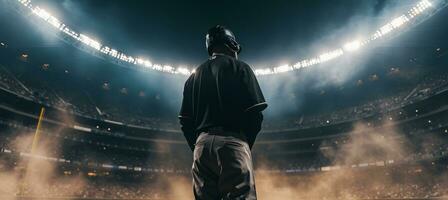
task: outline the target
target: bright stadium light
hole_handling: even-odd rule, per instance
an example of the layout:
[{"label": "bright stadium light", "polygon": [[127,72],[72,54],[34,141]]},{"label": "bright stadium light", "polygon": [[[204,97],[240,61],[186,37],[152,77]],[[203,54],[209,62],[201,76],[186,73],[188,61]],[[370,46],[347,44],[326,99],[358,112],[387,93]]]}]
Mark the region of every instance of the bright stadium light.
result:
[{"label": "bright stadium light", "polygon": [[322,54],[319,57],[319,63],[325,62],[331,60],[340,56],[343,55],[343,51],[342,49],[338,49],[336,50]]},{"label": "bright stadium light", "polygon": [[408,21],[410,20],[404,15],[403,15],[399,17],[394,19],[391,23],[394,28],[397,28],[401,26],[407,22]]},{"label": "bright stadium light", "polygon": [[80,35],[80,41],[89,46],[97,50],[100,50],[102,45],[97,41],[92,39],[89,37],[85,35],[81,34]]},{"label": "bright stadium light", "polygon": [[52,16],[51,15],[48,19],[48,23],[49,23],[56,28],[58,28],[58,29],[63,25],[60,21],[60,20]]},{"label": "bright stadium light", "polygon": [[119,55],[117,50],[114,49],[110,49],[110,52],[109,50],[108,54],[113,57],[118,58]]},{"label": "bright stadium light", "polygon": [[160,71],[164,70],[163,69],[163,67],[162,66],[158,64],[154,64],[152,67],[152,69]]},{"label": "bright stadium light", "polygon": [[175,72],[173,67],[169,65],[165,65],[164,67],[163,65],[163,71],[165,72],[174,73]]},{"label": "bright stadium light", "polygon": [[275,67],[273,71],[275,72],[273,73],[282,73],[290,71],[294,70],[293,69],[293,67],[289,65],[280,65],[282,66]]},{"label": "bright stadium light", "polygon": [[180,66],[176,69],[176,72],[174,73],[177,73],[185,75],[190,75],[191,73],[189,69],[188,71],[188,67]]},{"label": "bright stadium light", "polygon": [[354,51],[358,50],[361,46],[361,42],[358,40],[356,40],[345,44],[344,46],[344,50],[349,51]]},{"label": "bright stadium light", "polygon": [[[317,57],[302,60],[298,62],[291,67],[284,67],[286,66],[272,68],[256,69],[255,72],[258,75],[268,75],[283,72],[291,71],[291,69],[299,69],[308,67],[329,61],[330,60],[337,58],[343,55],[345,51],[355,51],[364,46],[369,44],[374,41],[399,29],[404,25],[410,22],[411,19],[420,15],[433,5],[429,0],[422,0],[413,7],[405,14],[393,19],[389,22],[380,27],[374,34],[368,38],[363,40],[357,40],[349,42],[343,45],[342,49],[337,49],[333,51],[321,54]],[[444,6],[446,6],[446,2]]]},{"label": "bright stadium light", "polygon": [[31,0],[19,0],[20,3],[26,6],[28,6],[31,2]]},{"label": "bright stadium light", "polygon": [[144,64],[145,60],[141,58],[137,58],[136,60],[137,64],[142,65]]},{"label": "bright stadium light", "polygon": [[148,67],[152,67],[153,66],[151,62],[147,60],[144,61],[144,66],[150,68]]},{"label": "bright stadium light", "polygon": [[[291,71],[312,66],[329,61],[344,55],[344,51],[355,51],[364,46],[368,45],[374,41],[392,33],[411,22],[411,20],[425,13],[429,8],[434,7],[430,0],[421,0],[404,14],[391,20],[391,21],[385,24],[365,39],[352,41],[345,44],[340,48],[312,57],[306,59],[302,59],[293,65],[286,65],[270,68],[258,69],[254,70],[256,75],[265,75],[288,72]],[[113,48],[104,45],[85,34],[78,33],[45,10],[32,4],[32,0],[16,0],[27,9],[31,10],[31,12],[57,30],[60,31],[76,41],[81,41],[81,43],[91,48],[100,52],[105,56],[109,56],[120,61],[133,65],[147,69],[152,69],[158,71],[176,74],[188,75],[194,73],[194,71],[182,66],[176,68],[168,65],[154,64],[147,60],[141,58],[130,56]],[[448,4],[447,0],[440,1],[433,0],[441,7],[446,7]]]},{"label": "bright stadium light", "polygon": [[50,18],[51,14],[46,11],[45,10],[38,7],[36,7],[33,11],[36,15],[45,20],[48,20]]},{"label": "bright stadium light", "polygon": [[256,75],[267,75],[275,73],[269,68],[264,68],[266,69],[255,69],[254,72]]}]

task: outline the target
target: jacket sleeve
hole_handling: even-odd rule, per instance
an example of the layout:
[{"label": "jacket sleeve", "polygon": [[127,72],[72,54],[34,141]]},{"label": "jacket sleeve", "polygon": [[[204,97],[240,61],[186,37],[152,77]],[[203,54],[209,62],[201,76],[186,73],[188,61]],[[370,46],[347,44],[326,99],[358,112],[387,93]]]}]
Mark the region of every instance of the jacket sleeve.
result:
[{"label": "jacket sleeve", "polygon": [[250,148],[254,145],[257,136],[261,129],[263,118],[262,111],[266,109],[268,105],[266,102],[262,92],[255,75],[251,68],[246,64],[242,69],[241,78],[243,87],[242,88],[242,93],[245,97],[244,99],[243,108],[245,115],[244,119],[245,119],[244,127]]},{"label": "jacket sleeve", "polygon": [[186,82],[184,88],[183,94],[183,98],[181,108],[179,115],[179,120],[181,127],[181,129],[184,135],[191,150],[194,150],[194,146],[196,141],[196,136],[194,124],[193,107],[193,102],[192,100],[193,96],[192,91],[193,93],[193,82],[194,74],[189,77],[189,78]]},{"label": "jacket sleeve", "polygon": [[251,112],[260,112],[267,108],[268,104],[266,102],[263,94],[257,80],[255,75],[251,68],[246,64],[244,64],[241,69],[240,77],[242,84],[242,94],[244,95],[243,102],[243,106],[244,112],[248,113]]},{"label": "jacket sleeve", "polygon": [[244,130],[246,134],[249,147],[252,148],[255,142],[257,136],[261,129],[262,122],[263,120],[263,116],[262,112],[254,112],[250,113],[247,113],[245,130]]}]

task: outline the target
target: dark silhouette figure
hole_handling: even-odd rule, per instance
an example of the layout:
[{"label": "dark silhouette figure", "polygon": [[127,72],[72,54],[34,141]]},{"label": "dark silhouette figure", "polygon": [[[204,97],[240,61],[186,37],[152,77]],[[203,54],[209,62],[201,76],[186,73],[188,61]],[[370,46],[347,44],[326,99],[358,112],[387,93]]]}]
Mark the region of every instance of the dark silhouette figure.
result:
[{"label": "dark silhouette figure", "polygon": [[206,45],[210,58],[198,67],[185,83],[182,106],[179,117],[184,135],[194,155],[194,159],[192,169],[195,200],[219,200],[224,199],[241,200],[257,200],[256,194],[252,161],[251,149],[260,130],[263,117],[262,112],[267,106],[255,75],[249,65],[237,59],[237,55],[241,52],[241,47],[236,41],[234,34],[223,26],[218,25],[210,29],[206,36]]}]

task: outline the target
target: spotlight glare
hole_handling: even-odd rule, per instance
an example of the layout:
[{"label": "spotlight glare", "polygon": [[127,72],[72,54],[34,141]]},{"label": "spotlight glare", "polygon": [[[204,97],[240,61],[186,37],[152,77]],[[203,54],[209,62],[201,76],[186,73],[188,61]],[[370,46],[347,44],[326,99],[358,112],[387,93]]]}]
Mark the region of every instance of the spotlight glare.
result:
[{"label": "spotlight glare", "polygon": [[136,58],[136,63],[140,65],[143,65],[144,64],[144,60],[141,58]]},{"label": "spotlight glare", "polygon": [[160,71],[163,71],[163,67],[162,66],[158,64],[154,64],[152,67],[152,69]]},{"label": "spotlight glare", "polygon": [[257,75],[267,75],[275,73],[269,68],[264,68],[266,69],[258,69],[254,70],[254,73]]},{"label": "spotlight glare", "polygon": [[166,65],[165,66],[164,65],[162,70],[165,72],[175,73],[174,72],[174,68],[172,66]]},{"label": "spotlight glare", "polygon": [[281,73],[291,71],[294,69],[289,65],[282,65],[278,67],[275,67],[274,69],[274,73]]},{"label": "spotlight glare", "polygon": [[150,68],[148,67],[152,67],[153,66],[151,62],[147,60],[144,61],[144,66]]},{"label": "spotlight glare", "polygon": [[322,54],[319,56],[319,60],[316,62],[320,63],[328,61],[338,57],[342,55],[343,55],[343,53],[342,49],[338,49],[336,50]]},{"label": "spotlight glare", "polygon": [[38,7],[35,7],[35,9],[33,11],[36,15],[45,20],[49,20],[47,19],[52,15],[49,13],[45,10]]},{"label": "spotlight glare", "polygon": [[190,75],[191,73],[190,71],[187,67],[183,67],[181,66],[176,69],[176,73],[179,73],[185,75]]},{"label": "spotlight glare", "polygon": [[358,50],[361,46],[361,44],[359,40],[356,40],[345,44],[344,47],[345,50],[348,51],[354,51]]},{"label": "spotlight glare", "polygon": [[397,28],[401,26],[407,22],[408,21],[410,20],[404,15],[403,15],[399,17],[394,19],[391,23],[394,28]]}]

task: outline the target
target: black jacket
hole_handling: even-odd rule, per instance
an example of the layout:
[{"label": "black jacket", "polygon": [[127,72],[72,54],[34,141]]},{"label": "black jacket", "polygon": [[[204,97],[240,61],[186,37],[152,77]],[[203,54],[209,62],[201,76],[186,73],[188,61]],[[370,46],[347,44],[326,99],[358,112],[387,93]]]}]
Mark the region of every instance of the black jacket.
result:
[{"label": "black jacket", "polygon": [[243,62],[226,55],[215,55],[197,68],[185,83],[182,105],[179,117],[184,135],[190,147],[194,150],[194,145],[197,137],[200,132],[212,127],[220,126],[230,131],[242,131],[246,134],[250,148],[254,143],[256,136],[260,130],[263,117],[261,111],[268,107],[257,81],[255,75],[249,65]]}]

